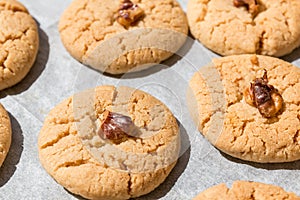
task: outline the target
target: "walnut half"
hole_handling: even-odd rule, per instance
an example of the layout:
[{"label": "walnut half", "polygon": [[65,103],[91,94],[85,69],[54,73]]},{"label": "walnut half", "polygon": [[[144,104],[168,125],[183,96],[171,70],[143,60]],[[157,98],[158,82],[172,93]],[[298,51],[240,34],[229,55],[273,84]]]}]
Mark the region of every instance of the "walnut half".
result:
[{"label": "walnut half", "polygon": [[121,0],[120,3],[120,7],[118,11],[118,14],[117,19],[118,23],[127,28],[131,25],[136,22],[144,15],[144,11],[136,4],[129,0]]},{"label": "walnut half", "polygon": [[235,7],[247,6],[246,7],[247,9],[251,14],[256,15],[258,11],[259,7],[256,1],[257,0],[234,0],[233,2]]},{"label": "walnut half", "polygon": [[283,99],[276,88],[268,83],[267,71],[265,70],[264,69],[264,74],[262,78],[259,78],[255,79],[253,83],[251,83],[250,87],[245,90],[244,94],[245,100],[249,105],[254,106],[258,109],[262,116],[268,118],[275,117],[281,109],[283,105]]},{"label": "walnut half", "polygon": [[108,111],[104,111],[104,120],[98,132],[98,134],[102,139],[111,141],[112,143],[116,143],[118,144],[132,137],[137,136],[137,128],[132,120],[129,116],[126,116],[121,114]]}]

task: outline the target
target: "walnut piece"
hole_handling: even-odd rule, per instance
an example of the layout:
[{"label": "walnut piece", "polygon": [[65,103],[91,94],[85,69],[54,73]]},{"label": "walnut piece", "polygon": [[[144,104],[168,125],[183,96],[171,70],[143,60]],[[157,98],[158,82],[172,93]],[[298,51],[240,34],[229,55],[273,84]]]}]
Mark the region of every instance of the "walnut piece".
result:
[{"label": "walnut piece", "polygon": [[98,132],[98,135],[105,140],[109,140],[114,143],[120,143],[126,140],[131,137],[136,136],[136,128],[133,121],[132,120],[129,116],[121,115],[123,114],[114,113],[109,111],[105,111],[104,114],[104,120]]},{"label": "walnut piece", "polygon": [[129,0],[121,0],[120,3],[120,7],[118,11],[118,14],[117,19],[118,23],[127,28],[131,25],[136,22],[144,15],[144,11],[136,4]]},{"label": "walnut piece", "polygon": [[247,10],[252,14],[254,15],[257,14],[259,7],[256,1],[257,0],[234,0],[233,2],[235,7],[237,7],[246,6]]},{"label": "walnut piece", "polygon": [[267,71],[265,70],[264,69],[264,74],[262,78],[257,78],[253,83],[252,82],[250,87],[245,90],[244,95],[246,103],[257,108],[259,108],[258,109],[262,116],[268,118],[275,117],[281,109],[283,105],[283,99],[281,95],[279,94],[278,90],[268,83]]}]

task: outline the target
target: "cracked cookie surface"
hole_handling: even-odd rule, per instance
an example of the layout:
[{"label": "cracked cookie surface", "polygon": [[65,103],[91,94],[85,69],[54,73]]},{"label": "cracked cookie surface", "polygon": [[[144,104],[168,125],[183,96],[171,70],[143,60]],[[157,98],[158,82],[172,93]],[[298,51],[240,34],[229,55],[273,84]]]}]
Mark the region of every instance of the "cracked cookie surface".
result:
[{"label": "cracked cookie surface", "polygon": [[[175,118],[165,105],[147,93],[137,90],[131,90],[126,87],[100,86],[93,90],[77,94],[56,106],[49,114],[40,133],[38,141],[40,161],[48,173],[60,184],[71,192],[82,196],[89,199],[127,199],[143,195],[149,193],[164,181],[175,165],[177,159],[180,146],[180,136],[178,126]],[[144,128],[146,135],[150,129],[155,132],[154,134],[131,138],[118,144],[105,143],[101,138],[91,134],[97,130],[94,126],[102,116],[105,110],[119,113],[124,112],[130,117],[142,133]],[[142,171],[149,167],[148,156],[158,155],[170,146],[173,147],[167,154],[162,154],[170,160],[158,168],[149,168],[155,170]],[[158,116],[159,120],[163,116],[164,122],[158,126],[154,116]],[[145,159],[135,160],[133,154],[137,157],[141,154],[146,154]],[[118,150],[129,156],[123,160],[123,154],[119,154],[115,151],[111,153],[111,150]],[[84,98],[90,94],[93,103],[88,103]],[[138,166],[139,171],[130,170],[132,166]],[[164,113],[164,115],[156,115],[158,113]],[[105,152],[101,152],[101,148],[104,148]],[[156,165],[160,165],[158,161]]]},{"label": "cracked cookie surface", "polygon": [[300,46],[300,28],[298,25],[300,18],[300,2],[297,0],[284,1],[286,0],[258,0],[259,9],[258,13],[254,16],[244,7],[237,8],[233,4],[233,0],[190,0],[188,6],[188,10],[187,14],[190,28],[192,35],[196,38],[208,48],[219,54],[224,55],[249,54],[254,53],[279,57],[287,54],[291,52],[296,48]]},{"label": "cracked cookie surface", "polygon": [[208,199],[213,200],[221,200],[225,199],[236,200],[273,200],[300,200],[300,197],[297,197],[294,193],[290,193],[285,191],[281,188],[277,186],[271,185],[255,182],[239,181],[235,181],[230,189],[225,184],[221,184],[208,189],[197,196],[193,200],[204,200]]},{"label": "cracked cookie surface", "polygon": [[[166,59],[176,52],[184,42],[179,35],[186,35],[188,32],[188,27],[186,17],[177,0],[168,0],[164,1],[156,0],[152,1],[148,0],[133,0],[132,2],[136,4],[144,10],[145,15],[133,25],[127,28],[118,23],[116,19],[116,14],[120,5],[118,0],[74,0],[71,4],[65,11],[62,16],[59,25],[59,29],[62,41],[67,50],[75,59],[99,70],[114,74],[118,74],[125,73],[129,71],[138,71],[150,67],[145,64],[158,63]],[[147,45],[137,48],[129,49],[125,48],[132,43],[140,43],[139,39],[144,33],[139,31],[145,28],[150,29],[159,29],[174,32],[173,37],[165,37],[166,41],[162,41],[164,44],[173,45],[172,47],[168,47],[170,53],[163,48],[153,48],[152,43],[156,43],[162,35],[155,33],[150,36],[146,36]],[[100,69],[88,59],[99,46],[104,44],[105,48],[101,51],[108,52],[115,49],[123,50],[121,54],[112,52],[112,55],[118,54],[116,58],[107,64],[104,69]],[[131,41],[126,41],[122,36],[112,44],[107,41],[121,34],[126,38],[128,32],[135,36]],[[108,59],[103,56],[102,60]]]},{"label": "cracked cookie surface", "polygon": [[10,147],[12,134],[11,131],[11,125],[10,120],[8,114],[2,105],[0,103],[0,168],[3,163],[8,152]]},{"label": "cracked cookie surface", "polygon": [[38,29],[36,23],[30,15],[25,7],[20,3],[14,0],[0,0],[0,27],[1,25],[0,34],[0,89],[4,89],[14,85],[22,80],[26,75],[28,73],[34,62],[38,51],[39,40],[38,35]]},{"label": "cracked cookie surface", "polygon": [[[222,151],[232,156],[245,160],[264,163],[273,162],[287,162],[300,159],[300,138],[299,134],[300,128],[300,69],[286,62],[279,59],[265,56],[247,55],[238,55],[215,59],[208,68],[203,68],[192,77],[190,84],[192,95],[190,99],[195,102],[190,103],[190,111],[200,131],[212,144]],[[245,102],[244,91],[250,84],[255,79],[262,76],[265,68],[268,72],[269,83],[275,87],[283,97],[284,105],[281,111],[276,117],[266,118],[261,115],[258,109]]]}]

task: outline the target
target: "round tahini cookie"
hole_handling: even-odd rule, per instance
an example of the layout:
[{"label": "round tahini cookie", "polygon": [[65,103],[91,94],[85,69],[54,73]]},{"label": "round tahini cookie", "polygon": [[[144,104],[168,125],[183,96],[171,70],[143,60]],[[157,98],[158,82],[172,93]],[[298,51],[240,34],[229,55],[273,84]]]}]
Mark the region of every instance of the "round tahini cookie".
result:
[{"label": "round tahini cookie", "polygon": [[11,143],[11,139],[12,135],[11,126],[10,120],[8,114],[2,105],[0,103],[0,168],[3,163],[9,150]]},{"label": "round tahini cookie", "polygon": [[300,197],[297,197],[294,193],[290,193],[285,191],[281,188],[277,186],[260,183],[255,182],[239,181],[235,181],[230,189],[225,184],[221,184],[213,187],[199,194],[194,200],[222,200],[226,199],[235,200],[245,200],[249,199],[258,200],[300,200]]},{"label": "round tahini cookie", "polygon": [[176,119],[165,105],[147,93],[127,87],[100,86],[94,89],[76,94],[56,106],[47,117],[38,139],[40,161],[48,173],[60,184],[71,192],[89,199],[127,199],[140,196],[149,193],[162,183],[171,171],[177,161],[180,147],[180,134]]},{"label": "round tahini cookie", "polygon": [[31,68],[35,60],[38,50],[39,41],[38,34],[38,29],[36,23],[30,15],[25,7],[20,3],[14,0],[0,0],[0,28],[1,26],[0,35],[0,90],[7,88],[16,84],[22,80],[27,74]]},{"label": "round tahini cookie", "polygon": [[188,30],[188,24],[185,14],[176,0],[168,0],[164,1],[158,0],[130,0],[74,0],[62,15],[59,25],[59,29],[62,41],[67,50],[75,59],[100,71],[115,74],[137,71],[147,68],[168,58],[180,48],[185,41]]},{"label": "round tahini cookie", "polygon": [[194,0],[190,0],[188,6],[187,16],[192,35],[196,38],[208,48],[222,55],[250,54],[254,53],[279,57],[287,54],[291,52],[296,48],[300,46],[300,29],[299,25],[300,17],[300,1],[296,0],[285,1],[279,0]]},{"label": "round tahini cookie", "polygon": [[200,69],[193,77],[190,82],[190,91],[188,94],[188,100],[192,116],[197,124],[200,132],[215,146],[222,151],[232,156],[245,160],[264,163],[273,162],[285,162],[294,161],[300,159],[300,138],[299,134],[300,128],[300,69],[291,64],[279,59],[265,56],[247,55],[238,55],[214,59],[211,64]]}]

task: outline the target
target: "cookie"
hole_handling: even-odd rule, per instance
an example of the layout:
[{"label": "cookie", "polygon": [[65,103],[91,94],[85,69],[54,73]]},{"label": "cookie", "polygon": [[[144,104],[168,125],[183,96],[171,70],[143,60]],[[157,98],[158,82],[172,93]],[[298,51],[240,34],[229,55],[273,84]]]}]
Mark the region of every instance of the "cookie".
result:
[{"label": "cookie", "polygon": [[278,57],[288,54],[296,48],[300,46],[300,28],[298,25],[300,18],[299,8],[300,10],[300,2],[297,0],[284,1],[268,0],[262,0],[254,1],[244,0],[240,1],[236,0],[212,0],[208,1],[204,0],[190,0],[188,4],[188,9],[187,13],[188,21],[192,35],[208,48],[217,53],[222,55],[255,54],[268,55]]},{"label": "cookie", "polygon": [[193,77],[190,81],[190,90],[188,94],[189,109],[193,118],[197,125],[199,130],[213,145],[222,151],[232,156],[245,160],[263,163],[284,162],[294,161],[300,159],[300,139],[299,135],[300,125],[300,69],[291,64],[279,59],[267,56],[245,55],[238,55],[221,58],[213,59],[212,64],[202,68]]},{"label": "cookie", "polygon": [[11,126],[10,120],[8,114],[2,105],[0,103],[0,168],[3,163],[9,150],[11,143],[11,139],[12,135]]},{"label": "cookie", "polygon": [[[59,30],[62,42],[67,50],[75,59],[100,71],[115,74],[138,71],[145,69],[168,58],[180,48],[185,41],[188,30],[187,20],[185,14],[176,0],[169,0],[165,1],[155,0],[130,1],[126,0],[98,0],[94,1],[84,0],[75,0],[71,4],[64,12],[59,23]],[[132,23],[125,20],[138,16]]]},{"label": "cookie", "polygon": [[175,165],[178,158],[180,146],[180,135],[176,119],[165,105],[147,93],[127,87],[99,86],[97,88],[79,93],[67,99],[55,107],[46,118],[38,139],[40,161],[48,173],[60,184],[72,193],[77,194],[89,199],[128,199],[146,194],[153,190],[163,182]]},{"label": "cookie", "polygon": [[235,181],[230,189],[225,184],[221,184],[208,189],[200,194],[193,199],[196,200],[208,200],[206,199],[215,200],[224,200],[222,199],[239,200],[251,199],[260,200],[284,200],[282,199],[291,200],[299,200],[300,198],[295,195],[294,193],[290,193],[285,191],[281,188],[277,186],[266,184],[255,182],[239,181]]},{"label": "cookie", "polygon": [[1,25],[0,36],[0,90],[10,87],[16,84],[22,80],[27,74],[35,61],[38,50],[39,43],[38,30],[37,25],[33,18],[29,14],[27,9],[20,3],[14,0],[0,0],[0,27]]}]

